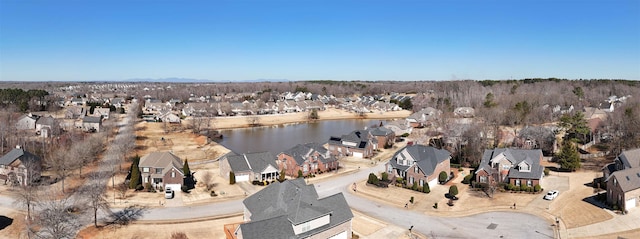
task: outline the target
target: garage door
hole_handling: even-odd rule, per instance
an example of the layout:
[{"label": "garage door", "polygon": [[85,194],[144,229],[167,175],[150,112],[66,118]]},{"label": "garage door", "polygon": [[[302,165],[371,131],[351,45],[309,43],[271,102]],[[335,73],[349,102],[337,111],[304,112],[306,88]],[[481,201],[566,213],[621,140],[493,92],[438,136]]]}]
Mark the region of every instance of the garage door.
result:
[{"label": "garage door", "polygon": [[353,152],[353,156],[356,157],[363,158],[363,153],[359,152]]},{"label": "garage door", "polygon": [[328,238],[330,239],[345,239],[349,238],[347,237],[347,233],[348,232],[344,231],[340,233],[331,237]]},{"label": "garage door", "polygon": [[235,178],[236,178],[236,182],[240,182],[249,181],[249,175],[236,175]]},{"label": "garage door", "polygon": [[170,188],[174,191],[178,192],[181,191],[181,185],[179,184],[167,184],[166,183],[165,188]]},{"label": "garage door", "polygon": [[438,185],[438,179],[436,178],[428,182],[430,189],[432,189]]},{"label": "garage door", "polygon": [[626,210],[630,210],[631,208],[635,208],[636,206],[636,200],[637,199],[633,198],[628,200],[625,202],[625,208]]}]

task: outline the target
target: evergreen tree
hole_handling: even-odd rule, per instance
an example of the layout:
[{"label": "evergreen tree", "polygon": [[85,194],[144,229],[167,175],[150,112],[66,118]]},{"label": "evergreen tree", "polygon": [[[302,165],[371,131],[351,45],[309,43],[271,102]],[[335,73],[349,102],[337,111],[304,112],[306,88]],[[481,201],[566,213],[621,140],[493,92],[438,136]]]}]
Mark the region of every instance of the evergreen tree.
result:
[{"label": "evergreen tree", "polygon": [[580,156],[574,144],[568,140],[564,140],[562,147],[558,155],[557,154],[557,159],[562,169],[571,171],[575,171],[581,167]]},{"label": "evergreen tree", "polygon": [[233,171],[231,173],[230,171],[229,178],[229,183],[232,185],[236,183],[235,174]]},{"label": "evergreen tree", "polygon": [[438,178],[440,183],[443,184],[444,184],[444,183],[447,179],[448,177],[446,172],[445,171],[441,171],[439,174],[439,177]]},{"label": "evergreen tree", "polygon": [[283,168],[280,173],[278,181],[280,182],[284,182],[285,180],[285,171]]},{"label": "evergreen tree", "polygon": [[136,189],[138,185],[141,185],[141,174],[139,168],[139,164],[140,158],[137,154],[132,160],[131,172],[131,176],[129,184],[129,188],[134,189]]},{"label": "evergreen tree", "polygon": [[304,176],[302,170],[298,170],[298,178],[302,178]]},{"label": "evergreen tree", "polygon": [[186,177],[190,177],[192,176],[190,170],[188,163],[188,159],[185,159],[185,160],[183,168],[183,172]]},{"label": "evergreen tree", "polygon": [[453,197],[454,197],[458,194],[458,190],[456,185],[452,185],[449,189],[449,195]]}]

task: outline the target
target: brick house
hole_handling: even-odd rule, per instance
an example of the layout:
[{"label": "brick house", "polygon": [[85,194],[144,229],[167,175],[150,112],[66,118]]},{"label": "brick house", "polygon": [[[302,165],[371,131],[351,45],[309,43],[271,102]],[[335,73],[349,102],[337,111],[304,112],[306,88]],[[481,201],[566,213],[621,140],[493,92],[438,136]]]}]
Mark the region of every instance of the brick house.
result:
[{"label": "brick house", "polygon": [[498,183],[509,183],[518,187],[523,184],[529,187],[532,187],[539,184],[544,175],[544,171],[541,163],[543,156],[541,149],[531,150],[513,149],[501,148],[497,148],[492,150],[485,150],[482,160],[478,169],[475,173],[476,175],[476,182],[489,184]]},{"label": "brick house", "polygon": [[416,144],[407,146],[396,152],[385,166],[391,180],[400,177],[407,181],[407,185],[411,185],[415,182],[417,182],[419,187],[423,187],[425,183],[428,183],[430,187],[436,186],[440,172],[446,172],[448,176],[450,172],[450,163],[451,155],[447,150],[437,149],[430,146]]},{"label": "brick house", "polygon": [[342,193],[338,193],[324,198],[319,197],[313,185],[307,185],[303,178],[297,179],[274,183],[243,200],[244,210],[244,223],[240,224],[232,233],[227,233],[227,238],[247,239],[260,238],[309,238],[313,239],[336,238],[352,238],[352,223],[353,215]]},{"label": "brick house", "polygon": [[25,186],[39,179],[41,175],[42,162],[41,158],[23,149],[18,146],[0,158],[0,180],[4,180],[5,184],[9,183],[17,185]]},{"label": "brick house", "polygon": [[609,164],[603,168],[603,172],[607,190],[607,202],[612,205],[617,205],[620,209],[627,210],[637,207],[638,203],[640,200],[640,149],[629,150],[624,151],[615,159],[613,163]]},{"label": "brick house", "polygon": [[229,179],[230,172],[234,172],[236,182],[251,181],[263,181],[267,180],[269,181],[277,179],[279,175],[278,165],[276,163],[276,159],[271,152],[259,152],[255,153],[247,153],[239,155],[234,154],[223,157],[220,161],[220,175],[225,178]]},{"label": "brick house", "polygon": [[377,148],[382,149],[386,148],[386,146],[392,146],[395,142],[395,133],[393,130],[383,127],[379,127],[375,128],[372,128],[370,131],[371,135],[377,139]]},{"label": "brick house", "polygon": [[179,191],[184,182],[184,173],[182,170],[184,163],[180,158],[170,152],[153,152],[144,156],[140,160],[139,165],[143,186],[150,182],[153,187],[161,186],[165,188],[170,188],[175,191]]},{"label": "brick house", "polygon": [[286,175],[290,177],[298,177],[298,171],[302,171],[303,175],[314,174],[320,172],[324,172],[338,169],[339,163],[336,157],[330,155],[329,151],[317,143],[309,143],[305,144],[299,144],[289,149],[282,152],[277,155],[277,163],[280,171],[284,170]]},{"label": "brick house", "polygon": [[371,135],[369,130],[363,129],[365,130],[355,130],[349,134],[339,137],[331,136],[328,142],[329,148],[330,153],[338,157],[348,156],[352,156],[362,158],[369,158],[373,156],[374,150],[376,150],[378,145],[377,139]]}]

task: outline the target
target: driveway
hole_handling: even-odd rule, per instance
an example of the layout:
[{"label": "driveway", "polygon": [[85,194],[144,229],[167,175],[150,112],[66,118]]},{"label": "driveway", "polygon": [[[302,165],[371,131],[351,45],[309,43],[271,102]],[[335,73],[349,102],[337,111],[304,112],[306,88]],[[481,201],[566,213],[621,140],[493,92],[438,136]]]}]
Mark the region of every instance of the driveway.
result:
[{"label": "driveway", "polygon": [[[533,208],[545,210],[550,210],[552,207],[557,206],[555,202],[557,202],[560,197],[564,197],[565,193],[569,192],[569,178],[565,176],[546,176],[542,181],[541,185],[544,191],[532,201],[528,205],[528,207]],[[544,195],[551,190],[558,190],[559,194],[556,199],[550,201],[544,199]]]}]

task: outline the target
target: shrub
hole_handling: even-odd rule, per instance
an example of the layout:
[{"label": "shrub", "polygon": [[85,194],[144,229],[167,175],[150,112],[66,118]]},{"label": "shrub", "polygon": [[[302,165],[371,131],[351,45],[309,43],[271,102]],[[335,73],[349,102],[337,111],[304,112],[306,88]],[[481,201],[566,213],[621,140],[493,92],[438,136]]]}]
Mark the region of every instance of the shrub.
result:
[{"label": "shrub", "polygon": [[433,208],[437,209],[438,207],[438,203],[437,202],[435,203],[434,204]]},{"label": "shrub", "polygon": [[526,191],[527,189],[527,188],[526,184],[521,184],[520,187],[520,191]]},{"label": "shrub", "polygon": [[403,178],[396,178],[396,182],[399,184],[403,185],[404,183],[404,182]]},{"label": "shrub", "polygon": [[400,136],[402,137],[407,137],[411,134],[407,133],[405,133]]},{"label": "shrub", "polygon": [[465,176],[463,180],[462,181],[463,184],[470,184],[471,180],[474,177],[472,176],[474,175],[470,174],[466,176]]},{"label": "shrub", "polygon": [[454,197],[458,194],[458,190],[456,185],[452,185],[451,187],[450,185],[449,192],[449,196],[450,194],[453,198]]},{"label": "shrub", "polygon": [[372,184],[378,184],[379,180],[377,177],[374,173],[370,173],[368,177],[367,183]]},{"label": "shrub", "polygon": [[140,191],[144,189],[144,186],[140,184],[138,184],[135,189],[136,191]]},{"label": "shrub", "polygon": [[549,176],[550,172],[549,168],[545,168],[544,170],[544,174],[545,176]]},{"label": "shrub", "polygon": [[426,193],[430,193],[430,188],[429,184],[425,183],[422,189],[423,189],[422,192]]},{"label": "shrub", "polygon": [[410,203],[413,204],[414,202],[414,198],[412,195],[410,198]]},{"label": "shrub", "polygon": [[418,186],[417,182],[414,182],[411,188],[411,189],[415,191],[416,189],[417,191]]},{"label": "shrub", "polygon": [[181,188],[182,191],[185,192],[189,192],[189,187],[186,185],[182,185]]},{"label": "shrub", "polygon": [[416,191],[421,192],[423,192],[423,187],[418,186],[416,190]]},{"label": "shrub", "polygon": [[302,170],[298,170],[298,178],[302,178],[304,176]]},{"label": "shrub", "polygon": [[232,185],[236,183],[235,174],[233,171],[229,173],[229,183]]},{"label": "shrub", "polygon": [[381,180],[384,181],[388,181],[388,173],[384,172],[381,174]]},{"label": "shrub", "polygon": [[213,197],[217,196],[217,195],[213,189],[210,193],[210,196]]},{"label": "shrub", "polygon": [[447,173],[443,171],[442,171],[439,173],[439,177],[438,178],[440,183],[443,184],[444,184],[447,179]]},{"label": "shrub", "polygon": [[145,188],[146,188],[148,192],[155,192],[155,190],[152,186],[150,182],[148,182],[145,184]]},{"label": "shrub", "polygon": [[282,169],[278,178],[279,183],[280,182],[284,182],[286,178],[285,177],[285,171],[286,170]]},{"label": "shrub", "polygon": [[541,187],[538,183],[538,185],[535,185],[534,188],[534,192],[540,192],[541,191]]}]

